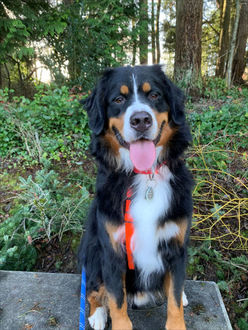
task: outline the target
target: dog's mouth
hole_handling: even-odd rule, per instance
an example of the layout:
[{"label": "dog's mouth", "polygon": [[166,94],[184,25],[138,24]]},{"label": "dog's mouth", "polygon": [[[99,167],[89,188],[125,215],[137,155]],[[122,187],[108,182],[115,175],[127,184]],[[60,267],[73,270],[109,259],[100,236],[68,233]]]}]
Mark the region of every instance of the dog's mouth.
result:
[{"label": "dog's mouth", "polygon": [[120,145],[130,151],[130,158],[135,168],[141,171],[147,170],[151,168],[155,160],[156,156],[156,146],[160,140],[165,123],[165,121],[163,121],[160,127],[158,134],[154,140],[151,140],[147,138],[146,132],[140,133],[135,141],[129,143],[125,141],[117,128],[113,126],[112,129]]},{"label": "dog's mouth", "polygon": [[116,138],[121,146],[127,149],[130,149],[130,145],[139,141],[152,141],[155,146],[159,143],[165,123],[165,121],[164,120],[161,124],[158,134],[154,140],[150,140],[146,135],[146,133],[141,133],[143,134],[138,135],[136,140],[130,143],[126,142],[123,138],[118,129],[114,126],[112,128]]}]

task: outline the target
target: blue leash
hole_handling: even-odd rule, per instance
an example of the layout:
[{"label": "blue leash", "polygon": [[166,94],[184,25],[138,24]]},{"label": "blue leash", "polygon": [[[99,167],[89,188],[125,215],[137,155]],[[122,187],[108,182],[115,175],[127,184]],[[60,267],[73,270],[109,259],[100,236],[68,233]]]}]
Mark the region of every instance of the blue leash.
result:
[{"label": "blue leash", "polygon": [[84,267],[82,270],[81,287],[80,305],[80,313],[79,326],[79,330],[85,330],[85,316],[86,298],[86,273]]}]

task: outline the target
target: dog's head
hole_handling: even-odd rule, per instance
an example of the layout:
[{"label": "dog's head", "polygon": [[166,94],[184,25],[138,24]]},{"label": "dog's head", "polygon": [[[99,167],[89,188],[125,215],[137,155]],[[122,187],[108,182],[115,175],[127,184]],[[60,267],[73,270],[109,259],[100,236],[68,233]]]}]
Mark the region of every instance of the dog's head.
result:
[{"label": "dog's head", "polygon": [[97,156],[104,153],[100,158],[109,164],[109,166],[116,168],[123,168],[128,171],[133,169],[133,167],[143,170],[156,166],[157,162],[164,162],[168,157],[176,159],[188,145],[190,138],[189,132],[185,124],[184,105],[184,97],[182,93],[165,75],[160,65],[148,66],[124,67],[107,70],[90,96],[84,101],[84,105],[88,113],[89,119],[89,125],[93,133],[93,140],[95,140],[93,147],[93,154]]}]

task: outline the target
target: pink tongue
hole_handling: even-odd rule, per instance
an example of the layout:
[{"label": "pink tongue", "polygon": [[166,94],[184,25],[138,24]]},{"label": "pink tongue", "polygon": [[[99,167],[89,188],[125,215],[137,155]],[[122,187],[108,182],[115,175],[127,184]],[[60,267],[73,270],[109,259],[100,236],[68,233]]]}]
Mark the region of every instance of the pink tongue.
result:
[{"label": "pink tongue", "polygon": [[138,141],[130,144],[130,158],[135,168],[139,170],[140,171],[144,171],[149,170],[152,166],[154,162],[156,154],[155,147],[154,143],[152,141],[148,141],[144,140],[145,141]]}]

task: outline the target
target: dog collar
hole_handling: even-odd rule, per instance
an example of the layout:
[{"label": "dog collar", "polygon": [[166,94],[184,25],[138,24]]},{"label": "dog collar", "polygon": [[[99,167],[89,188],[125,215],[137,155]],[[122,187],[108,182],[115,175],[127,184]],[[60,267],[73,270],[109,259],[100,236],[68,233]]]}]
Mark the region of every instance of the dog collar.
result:
[{"label": "dog collar", "polygon": [[134,167],[133,172],[137,174],[147,174],[145,175],[151,174],[155,174],[153,173],[157,174],[162,166],[166,165],[166,162],[163,162],[157,166],[155,170],[155,171],[154,173],[152,169],[149,169],[145,171],[141,171]]}]

